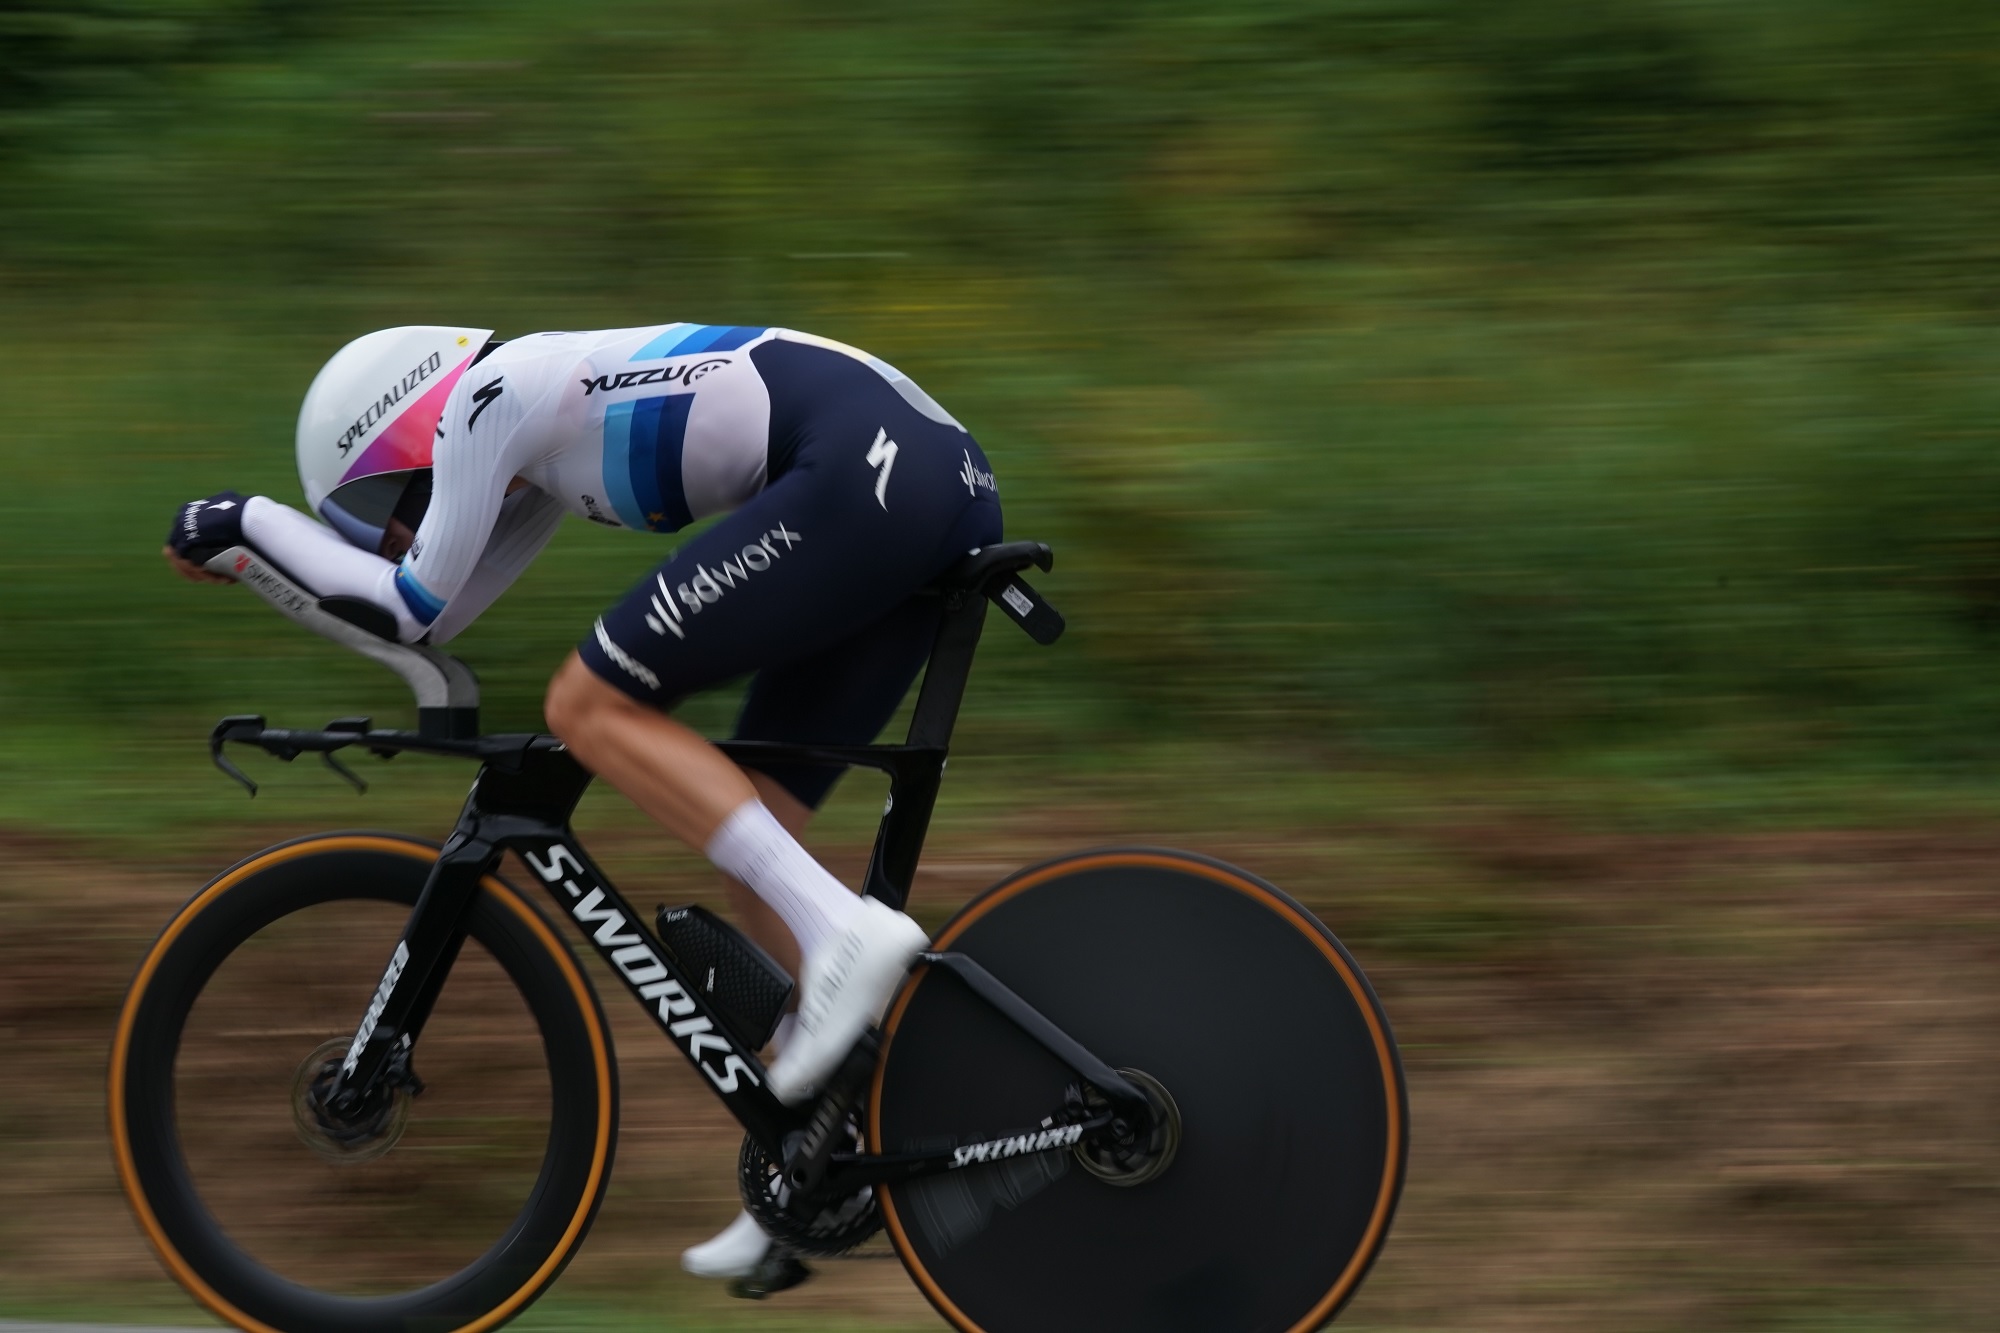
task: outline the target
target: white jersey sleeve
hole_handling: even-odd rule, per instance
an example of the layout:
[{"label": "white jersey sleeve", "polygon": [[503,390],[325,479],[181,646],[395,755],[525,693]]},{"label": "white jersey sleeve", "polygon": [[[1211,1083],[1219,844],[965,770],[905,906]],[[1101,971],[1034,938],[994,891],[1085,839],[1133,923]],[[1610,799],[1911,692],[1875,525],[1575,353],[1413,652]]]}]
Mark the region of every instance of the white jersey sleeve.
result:
[{"label": "white jersey sleeve", "polygon": [[501,364],[505,348],[461,378],[445,408],[434,453],[432,498],[407,556],[398,564],[350,546],[338,534],[298,512],[265,497],[254,497],[245,507],[245,536],[318,596],[350,596],[367,600],[395,617],[400,641],[413,642],[428,636],[440,644],[457,634],[506,589],[553,535],[564,508],[551,497],[527,487],[507,495],[513,478],[543,462],[550,431],[535,411],[546,376]]},{"label": "white jersey sleeve", "polygon": [[471,575],[431,626],[430,641],[441,645],[455,637],[489,607],[531,563],[555,533],[565,513],[564,508],[556,499],[530,486],[505,497],[495,527]]},{"label": "white jersey sleeve", "polygon": [[[456,386],[442,416],[433,457],[432,499],[409,551],[393,574],[393,588],[405,610],[440,642],[458,632],[502,591],[549,539],[558,514],[526,501],[508,510],[514,517],[502,523],[509,483],[542,461],[551,442],[548,423],[537,409],[549,376],[532,362],[525,366],[502,350],[472,368]],[[472,592],[477,603],[443,619],[465,593]],[[473,584],[490,554],[496,562]]]},{"label": "white jersey sleeve", "polygon": [[300,512],[267,497],[251,497],[244,506],[244,534],[250,543],[318,597],[347,596],[371,602],[395,618],[400,641],[413,642],[429,634],[430,641],[441,644],[456,636],[507,589],[552,537],[565,511],[557,501],[537,490],[526,488],[503,500],[498,520],[469,578],[429,627],[414,616],[397,583],[398,565],[349,545],[337,533]]},{"label": "white jersey sleeve", "polygon": [[352,546],[332,530],[300,512],[267,497],[253,496],[244,505],[243,532],[250,544],[319,597],[346,596],[371,602],[396,618],[399,639],[408,643],[422,636],[426,627],[414,618],[395,591],[394,576],[397,567],[385,559]]}]

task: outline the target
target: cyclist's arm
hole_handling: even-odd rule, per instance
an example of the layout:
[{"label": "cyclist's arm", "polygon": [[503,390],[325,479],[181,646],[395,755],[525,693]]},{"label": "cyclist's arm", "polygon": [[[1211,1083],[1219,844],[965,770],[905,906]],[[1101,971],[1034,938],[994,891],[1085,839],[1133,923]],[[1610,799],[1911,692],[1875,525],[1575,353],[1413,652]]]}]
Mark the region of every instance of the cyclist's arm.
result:
[{"label": "cyclist's arm", "polygon": [[552,537],[565,512],[555,497],[529,486],[506,496],[492,534],[473,572],[430,628],[431,643],[447,643],[476,619],[519,576]]},{"label": "cyclist's arm", "polygon": [[[525,493],[506,505],[508,487],[518,471],[536,461],[530,415],[506,393],[485,404],[488,409],[468,428],[466,394],[456,392],[447,406],[434,456],[432,500],[405,558],[398,564],[348,545],[338,535],[303,514],[261,496],[245,504],[244,537],[320,596],[350,596],[369,601],[395,618],[399,640],[411,643],[430,634],[450,609],[442,637],[457,633],[504,589],[548,539],[560,511],[551,499],[546,507]],[[467,592],[473,594],[462,611],[456,604]],[[469,435],[474,427],[481,438],[475,446]]]},{"label": "cyclist's arm", "polygon": [[445,643],[476,619],[528,566],[557,529],[564,511],[558,501],[538,490],[526,487],[503,500],[498,518],[469,576],[433,622],[424,623],[398,588],[398,565],[354,547],[309,516],[264,496],[245,501],[244,534],[247,540],[319,596],[353,596],[376,605],[396,618],[399,639],[408,643],[429,634],[432,642]]},{"label": "cyclist's arm", "polygon": [[243,535],[250,544],[320,597],[342,596],[358,598],[372,603],[395,617],[400,641],[409,642],[421,637],[429,627],[414,616],[394,589],[396,564],[347,544],[338,534],[304,514],[265,496],[252,496],[244,503]]},{"label": "cyclist's arm", "polygon": [[[539,550],[553,530],[553,518],[531,500],[508,504],[508,490],[519,474],[541,461],[550,423],[533,406],[535,374],[527,367],[502,365],[505,348],[488,365],[494,376],[475,394],[476,375],[463,380],[447,403],[433,455],[432,499],[409,548],[384,590],[398,601],[399,628],[405,614],[439,641],[456,633],[489,604]],[[497,556],[499,565],[480,578],[482,567]],[[470,591],[473,601],[461,610],[457,603]]]}]

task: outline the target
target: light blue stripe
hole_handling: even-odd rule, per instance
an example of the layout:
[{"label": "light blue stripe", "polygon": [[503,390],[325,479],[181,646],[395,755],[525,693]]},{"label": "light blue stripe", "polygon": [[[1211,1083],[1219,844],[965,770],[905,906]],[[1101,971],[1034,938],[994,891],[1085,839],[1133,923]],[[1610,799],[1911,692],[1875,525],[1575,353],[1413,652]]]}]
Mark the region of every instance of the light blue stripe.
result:
[{"label": "light blue stripe", "polygon": [[688,336],[691,331],[699,331],[703,326],[680,322],[668,326],[660,333],[631,355],[630,360],[660,359],[672,355],[677,344]]},{"label": "light blue stripe", "polygon": [[736,350],[766,333],[769,326],[712,326],[681,323],[668,327],[633,354],[630,360],[660,359],[709,351],[724,352]]},{"label": "light blue stripe", "polygon": [[635,402],[628,401],[607,406],[604,419],[603,473],[606,498],[622,523],[631,528],[645,530],[647,524],[632,487],[630,476],[631,432]]},{"label": "light blue stripe", "polygon": [[673,355],[693,354],[706,351],[732,331],[732,326],[701,326],[690,333],[673,348]]},{"label": "light blue stripe", "polygon": [[427,626],[436,620],[446,604],[427,589],[400,564],[394,574],[394,584],[413,617]]},{"label": "light blue stripe", "polygon": [[701,350],[720,352],[734,351],[761,336],[768,331],[767,326],[730,326],[720,330],[717,336]]}]

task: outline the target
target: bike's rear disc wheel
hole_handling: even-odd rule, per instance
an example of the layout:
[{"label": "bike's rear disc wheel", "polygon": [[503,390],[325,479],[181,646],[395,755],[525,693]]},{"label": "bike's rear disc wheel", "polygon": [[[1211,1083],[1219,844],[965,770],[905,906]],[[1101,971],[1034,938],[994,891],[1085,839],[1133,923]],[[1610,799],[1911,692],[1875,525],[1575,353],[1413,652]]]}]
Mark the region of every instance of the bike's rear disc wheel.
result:
[{"label": "bike's rear disc wheel", "polygon": [[531,905],[498,879],[486,879],[466,919],[467,936],[414,1054],[426,1090],[406,1102],[407,1125],[383,1116],[385,1152],[337,1160],[324,1137],[300,1130],[293,1089],[323,1043],[352,1035],[438,852],[433,846],[383,835],[339,834],[275,847],[223,874],[181,910],[146,956],[120,1019],[111,1068],[111,1129],[121,1177],[141,1224],[171,1273],[212,1311],[240,1327],[293,1333],[470,1332],[504,1324],[546,1288],[581,1243],[608,1181],[616,1121],[615,1067],[603,1014],[574,957]]},{"label": "bike's rear disc wheel", "polygon": [[[1178,1105],[1183,1130],[1175,1159],[1157,1179],[1125,1189],[1094,1178],[1067,1154],[1039,1154],[897,1183],[882,1189],[886,1228],[915,1281],[941,1313],[964,1333],[1304,1331],[1329,1321],[1359,1285],[1385,1238],[1404,1177],[1408,1118],[1400,1064],[1386,1018],[1360,970],[1323,924],[1278,890],[1234,868],[1181,852],[1118,850],[1070,857],[1020,873],[972,901],[940,934],[933,947],[968,954],[1106,1062],[1154,1077]],[[1057,1105],[1072,1074],[947,973],[920,969],[891,1008],[871,1107],[869,1145],[877,1152],[913,1152],[1030,1127]]]}]

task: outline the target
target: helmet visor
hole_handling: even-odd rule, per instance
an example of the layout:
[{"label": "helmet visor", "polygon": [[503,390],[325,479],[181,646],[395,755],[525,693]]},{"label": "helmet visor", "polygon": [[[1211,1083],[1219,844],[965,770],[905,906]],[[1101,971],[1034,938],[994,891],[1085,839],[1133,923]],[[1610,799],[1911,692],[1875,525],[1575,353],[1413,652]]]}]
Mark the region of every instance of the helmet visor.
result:
[{"label": "helmet visor", "polygon": [[344,485],[322,502],[321,515],[349,544],[380,554],[392,518],[413,532],[420,524],[431,499],[431,470],[427,468],[372,475]]}]

